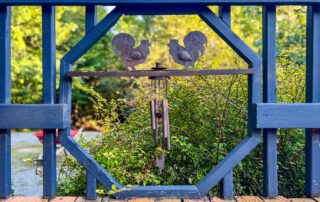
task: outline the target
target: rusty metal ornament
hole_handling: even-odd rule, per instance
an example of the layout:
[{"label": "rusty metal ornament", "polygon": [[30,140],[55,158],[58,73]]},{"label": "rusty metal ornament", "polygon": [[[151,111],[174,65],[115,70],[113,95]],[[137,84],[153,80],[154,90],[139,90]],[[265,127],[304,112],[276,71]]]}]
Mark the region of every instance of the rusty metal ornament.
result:
[{"label": "rusty metal ornament", "polygon": [[168,45],[170,54],[175,62],[182,65],[187,69],[190,67],[193,69],[195,62],[198,61],[205,51],[205,46],[208,42],[207,38],[202,32],[198,31],[194,31],[189,33],[184,37],[184,47],[180,45],[179,46],[178,40],[170,40],[170,42]]},{"label": "rusty metal ornament", "polygon": [[135,48],[135,41],[133,37],[129,34],[125,33],[121,33],[117,35],[113,38],[112,45],[116,55],[119,56],[126,66],[126,67],[128,71],[130,66],[133,70],[135,70],[135,66],[144,63],[147,58],[149,53],[150,53],[149,48],[151,45],[149,41],[147,40],[141,40],[141,42],[139,46]]},{"label": "rusty metal ornament", "polygon": [[161,174],[163,169],[164,169],[165,165],[165,152],[161,152],[160,157],[156,159],[156,165],[159,169],[160,170],[160,174]]}]

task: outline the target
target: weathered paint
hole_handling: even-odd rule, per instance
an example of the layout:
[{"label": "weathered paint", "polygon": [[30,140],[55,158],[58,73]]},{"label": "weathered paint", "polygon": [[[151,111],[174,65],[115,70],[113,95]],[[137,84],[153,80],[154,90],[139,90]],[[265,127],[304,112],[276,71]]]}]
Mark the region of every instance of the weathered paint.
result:
[{"label": "weathered paint", "polygon": [[[0,70],[0,104],[10,104],[11,78],[11,7],[3,6],[3,4],[0,8]],[[11,192],[11,135],[9,129],[0,127],[0,198],[6,198],[10,196]],[[2,117],[0,122],[4,121],[7,117]]]},{"label": "weathered paint", "polygon": [[291,103],[287,104],[281,103],[283,104],[277,103],[263,103],[255,105],[255,112],[256,120],[255,124],[256,128],[320,128],[320,118],[317,113],[320,113],[320,103]]},{"label": "weathered paint", "polygon": [[[264,6],[263,9],[263,103],[276,103],[277,99],[276,88],[276,6],[272,5],[273,6]],[[278,195],[278,187],[277,164],[277,129],[263,129],[263,184],[264,196],[268,198],[277,197]]]},{"label": "weathered paint", "polygon": [[[320,103],[320,46],[319,42],[320,36],[320,6],[314,6],[312,7],[308,7],[307,12],[307,36],[306,69],[306,103]],[[320,197],[320,157],[319,159],[320,147],[319,143],[320,141],[320,130],[312,130],[309,128],[320,128],[320,127],[318,120],[317,112],[315,111],[311,112],[311,109],[309,114],[303,114],[304,119],[305,122],[309,120],[309,124],[306,124],[302,127],[307,128],[305,134],[306,135],[305,140],[306,144],[305,151],[306,159],[305,157],[306,163],[305,178],[306,182],[305,187],[305,192],[307,196],[312,197]],[[319,126],[313,126],[318,124]]]},{"label": "weathered paint", "polygon": [[[42,28],[43,42],[43,104],[56,104],[56,48],[55,15],[55,6],[42,6],[42,22],[43,30]],[[57,180],[56,173],[56,129],[44,129],[43,131],[44,135],[43,140],[43,194],[44,197],[51,198],[55,197],[56,191]]]},{"label": "weathered paint", "polygon": [[113,195],[118,198],[132,198],[136,197],[141,198],[190,198],[201,198],[201,194],[196,186],[191,185],[189,186],[148,186],[128,187],[123,187],[127,189],[116,193],[116,194]]},{"label": "weathered paint", "polygon": [[[97,181],[95,177],[91,175],[89,171],[86,171],[86,199],[89,200],[95,200],[97,197],[97,192],[96,194],[97,186]],[[86,34],[87,34],[93,29],[97,22],[97,6],[95,5],[90,5],[86,6]]]},{"label": "weathered paint", "polygon": [[44,128],[48,129],[65,128],[67,127],[66,115],[67,115],[67,105],[55,104],[56,105],[50,104],[0,104],[0,120],[2,120],[0,123],[0,128],[8,129],[12,128],[17,129],[21,129],[28,128],[26,129]]},{"label": "weathered paint", "polygon": [[[222,180],[220,183],[220,189],[221,197],[224,199],[232,199],[233,197],[233,171],[230,171]],[[229,5],[222,5],[224,6],[219,6],[219,16],[222,21],[231,29],[231,6]],[[251,68],[250,70],[252,70]]]}]

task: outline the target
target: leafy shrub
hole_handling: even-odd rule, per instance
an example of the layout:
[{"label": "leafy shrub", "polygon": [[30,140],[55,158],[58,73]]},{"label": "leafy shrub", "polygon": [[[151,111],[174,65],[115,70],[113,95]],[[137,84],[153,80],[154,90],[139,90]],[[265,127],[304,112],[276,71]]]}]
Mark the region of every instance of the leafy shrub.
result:
[{"label": "leafy shrub", "polygon": [[[76,83],[77,87],[89,94],[96,112],[96,120],[104,129],[103,135],[91,140],[82,137],[79,143],[113,176],[123,185],[183,185],[196,184],[238,144],[245,138],[247,123],[247,81],[246,76],[217,76],[207,77],[199,76],[186,79],[173,77],[168,85],[169,112],[172,149],[168,151],[161,147],[158,142],[154,141],[150,125],[149,101],[151,97],[151,89],[137,81],[135,85],[136,97],[132,100],[121,99],[108,101],[92,89]],[[280,194],[292,197],[303,195],[304,159],[303,152],[303,130],[286,130],[278,131],[279,139],[279,178]],[[262,144],[234,169],[234,190],[236,195],[262,194]],[[304,67],[290,63],[287,59],[282,59],[277,73],[278,77],[279,93],[286,96],[279,96],[281,102],[302,102],[304,90]],[[85,170],[73,157],[69,157],[61,164],[58,191],[59,195],[83,195],[85,191]],[[163,150],[166,154],[165,159],[165,167],[161,174],[156,164],[156,160]],[[102,194],[109,193],[100,185],[98,192]],[[219,186],[216,186],[211,194],[217,194]],[[297,82],[292,86],[292,81]]]}]

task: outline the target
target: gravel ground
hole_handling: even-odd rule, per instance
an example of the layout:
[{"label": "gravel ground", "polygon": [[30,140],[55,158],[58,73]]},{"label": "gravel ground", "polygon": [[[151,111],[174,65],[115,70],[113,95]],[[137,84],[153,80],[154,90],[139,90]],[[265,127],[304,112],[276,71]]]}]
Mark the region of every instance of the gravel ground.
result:
[{"label": "gravel ground", "polygon": [[[42,192],[43,190],[42,185],[43,181],[41,176],[36,175],[36,169],[39,168],[42,170],[42,165],[39,163],[29,163],[24,161],[24,159],[29,159],[36,160],[42,152],[42,145],[36,137],[31,133],[12,133],[11,141],[12,143],[12,184],[14,191],[14,195],[21,196],[42,196]],[[93,132],[86,132],[86,137],[90,139],[101,133]]]}]

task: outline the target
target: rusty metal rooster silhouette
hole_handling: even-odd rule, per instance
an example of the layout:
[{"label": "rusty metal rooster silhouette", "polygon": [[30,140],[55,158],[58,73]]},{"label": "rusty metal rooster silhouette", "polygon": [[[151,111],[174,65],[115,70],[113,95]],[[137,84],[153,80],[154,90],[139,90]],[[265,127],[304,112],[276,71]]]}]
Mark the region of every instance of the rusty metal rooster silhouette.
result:
[{"label": "rusty metal rooster silhouette", "polygon": [[170,48],[170,53],[174,61],[177,63],[185,66],[185,69],[188,69],[191,65],[191,69],[193,69],[195,62],[203,55],[205,50],[205,44],[206,46],[208,41],[207,38],[202,32],[198,31],[194,31],[187,34],[184,38],[184,43],[185,47],[179,45],[178,40],[170,40],[170,42],[168,45]]},{"label": "rusty metal rooster silhouette", "polygon": [[117,56],[120,56],[121,59],[125,64],[128,71],[130,69],[127,67],[131,67],[133,71],[134,69],[135,71],[135,66],[144,63],[147,58],[148,54],[150,53],[149,48],[151,45],[148,40],[141,40],[141,44],[138,47],[134,48],[135,46],[135,41],[133,37],[129,34],[125,33],[120,33],[114,37],[113,42],[112,40],[112,45]]}]

